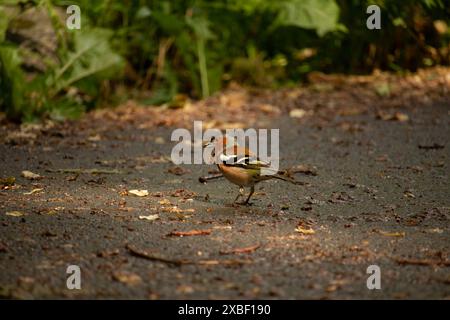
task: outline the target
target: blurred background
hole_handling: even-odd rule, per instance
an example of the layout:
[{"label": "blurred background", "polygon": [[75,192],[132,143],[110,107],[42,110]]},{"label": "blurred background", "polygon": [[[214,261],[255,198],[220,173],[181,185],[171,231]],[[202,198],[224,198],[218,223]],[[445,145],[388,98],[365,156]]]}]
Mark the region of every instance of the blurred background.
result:
[{"label": "blurred background", "polygon": [[[17,121],[30,121],[44,118],[59,120],[78,117],[88,110],[115,106],[131,98],[147,106],[166,104],[176,109],[187,99],[201,99],[209,96],[233,83],[252,88],[274,88],[294,86],[305,83],[314,72],[353,74],[370,74],[379,69],[406,74],[420,68],[450,64],[450,1],[442,0],[367,1],[351,0],[282,0],[278,1],[258,0],[198,0],[176,1],[154,0],[38,1],[0,0],[0,111],[9,119]],[[370,30],[366,27],[367,7],[376,3],[381,9],[381,30]],[[81,30],[68,30],[66,7],[76,3],[81,9]]]}]

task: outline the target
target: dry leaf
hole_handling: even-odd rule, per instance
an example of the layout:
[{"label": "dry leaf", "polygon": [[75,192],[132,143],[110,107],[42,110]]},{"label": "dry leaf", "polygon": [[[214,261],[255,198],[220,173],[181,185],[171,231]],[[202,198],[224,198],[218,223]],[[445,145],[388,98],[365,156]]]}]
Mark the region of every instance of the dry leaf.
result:
[{"label": "dry leaf", "polygon": [[171,201],[167,199],[163,199],[159,201],[159,204],[162,205],[168,205],[172,204],[169,202]]},{"label": "dry leaf", "polygon": [[39,192],[43,190],[43,188],[36,188],[34,189],[29,192],[22,193],[25,195],[31,195],[35,193]]},{"label": "dry leaf", "polygon": [[156,137],[155,140],[154,140],[156,144],[165,144],[166,142],[164,138],[162,137]]},{"label": "dry leaf", "polygon": [[91,142],[96,142],[101,141],[102,138],[101,137],[99,134],[94,135],[89,137],[88,138],[87,140]]},{"label": "dry leaf", "polygon": [[289,112],[289,116],[292,118],[302,118],[308,113],[303,109],[294,109]]},{"label": "dry leaf", "polygon": [[41,179],[42,177],[40,175],[27,170],[23,170],[21,174],[22,176],[23,177],[27,179],[32,180]]},{"label": "dry leaf", "polygon": [[139,197],[144,197],[149,195],[149,194],[148,190],[129,190],[128,193]]},{"label": "dry leaf", "polygon": [[186,236],[205,235],[209,235],[211,232],[212,231],[208,229],[206,230],[200,230],[182,231],[172,231],[172,232],[167,235],[169,236],[174,236],[181,237]]},{"label": "dry leaf", "polygon": [[394,121],[405,122],[409,120],[409,116],[407,114],[399,112],[395,112],[394,114],[387,113],[382,111],[379,111],[377,114],[377,118],[386,121]]},{"label": "dry leaf", "polygon": [[195,211],[195,209],[181,209],[176,206],[170,206],[172,207],[168,207],[162,208],[163,213],[164,212],[175,213],[185,213],[183,212],[190,213],[194,213]]},{"label": "dry leaf", "polygon": [[400,112],[396,112],[394,115],[394,120],[400,121],[401,122],[405,122],[409,120],[409,116],[406,114]]},{"label": "dry leaf", "polygon": [[229,250],[224,251],[220,251],[221,254],[235,254],[246,253],[250,253],[254,251],[260,247],[259,243],[258,245],[251,246],[242,248],[237,248]]},{"label": "dry leaf", "polygon": [[13,186],[15,183],[15,177],[7,177],[5,178],[0,178],[0,187],[11,186]]},{"label": "dry leaf", "polygon": [[439,228],[435,228],[433,229],[428,229],[424,231],[427,233],[436,233],[441,234],[445,231],[444,230]]},{"label": "dry leaf", "polygon": [[280,113],[280,109],[277,107],[270,104],[262,104],[258,106],[258,109],[263,112],[267,114],[278,114]]},{"label": "dry leaf", "polygon": [[303,174],[308,175],[317,176],[317,170],[315,167],[307,165],[301,164],[298,165],[288,170],[288,174],[302,173]]},{"label": "dry leaf", "polygon": [[168,172],[173,174],[176,175],[183,175],[190,172],[190,170],[183,168],[179,166],[175,166],[168,169]]},{"label": "dry leaf", "polygon": [[191,286],[185,285],[181,285],[176,288],[177,293],[185,294],[189,294],[194,292],[194,290]]},{"label": "dry leaf", "polygon": [[159,219],[159,215],[158,214],[154,214],[154,215],[143,216],[139,216],[139,219],[144,220],[153,221]]},{"label": "dry leaf", "polygon": [[9,211],[11,212],[6,212],[6,215],[9,216],[19,217],[24,215],[24,213],[19,211]]},{"label": "dry leaf", "polygon": [[140,276],[136,274],[128,272],[120,271],[118,271],[113,273],[113,279],[120,282],[130,285],[136,285],[142,282],[142,280]]},{"label": "dry leaf", "polygon": [[380,229],[379,233],[382,235],[392,237],[405,237],[405,232],[389,232],[381,231]]},{"label": "dry leaf", "polygon": [[302,234],[307,235],[315,234],[315,231],[311,228],[305,228],[301,226],[296,226],[298,227],[294,230]]}]

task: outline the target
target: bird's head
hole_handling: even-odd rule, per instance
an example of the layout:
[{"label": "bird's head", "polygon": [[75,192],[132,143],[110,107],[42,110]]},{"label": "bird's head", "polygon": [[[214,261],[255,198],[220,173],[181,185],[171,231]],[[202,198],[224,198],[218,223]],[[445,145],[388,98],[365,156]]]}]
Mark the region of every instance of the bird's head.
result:
[{"label": "bird's head", "polygon": [[224,152],[224,150],[233,150],[238,147],[237,140],[237,139],[233,137],[222,136],[218,137],[214,136],[209,140],[203,141],[202,145],[205,150],[207,148],[211,150],[211,155],[214,159],[215,158]]}]

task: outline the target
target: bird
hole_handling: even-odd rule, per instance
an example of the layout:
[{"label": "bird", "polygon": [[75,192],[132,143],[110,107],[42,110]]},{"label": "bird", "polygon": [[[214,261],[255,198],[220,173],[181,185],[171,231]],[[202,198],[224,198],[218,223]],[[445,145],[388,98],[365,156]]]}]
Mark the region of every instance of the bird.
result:
[{"label": "bird", "polygon": [[[286,175],[289,171],[285,170],[276,170],[270,167],[270,163],[263,161],[256,156],[252,151],[245,147],[239,146],[236,139],[225,136],[219,138],[213,137],[208,141],[203,142],[203,148],[214,147],[211,154],[219,170],[226,179],[232,183],[239,186],[239,193],[233,202],[241,205],[250,205],[250,200],[255,191],[255,185],[260,182],[271,179],[276,179],[292,183],[298,185],[305,184]],[[245,201],[238,203],[239,198],[244,197],[244,187],[250,187],[250,192]],[[263,169],[266,174],[262,174]]]}]

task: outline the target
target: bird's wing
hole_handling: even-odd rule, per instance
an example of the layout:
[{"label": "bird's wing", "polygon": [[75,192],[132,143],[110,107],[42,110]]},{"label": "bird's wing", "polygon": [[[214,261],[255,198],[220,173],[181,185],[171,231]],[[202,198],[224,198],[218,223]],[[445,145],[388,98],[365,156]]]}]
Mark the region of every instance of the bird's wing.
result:
[{"label": "bird's wing", "polygon": [[259,169],[263,167],[270,167],[270,163],[265,161],[260,160],[258,157],[247,155],[229,155],[221,154],[219,157],[220,161],[225,165],[230,166],[240,167],[248,169]]}]

